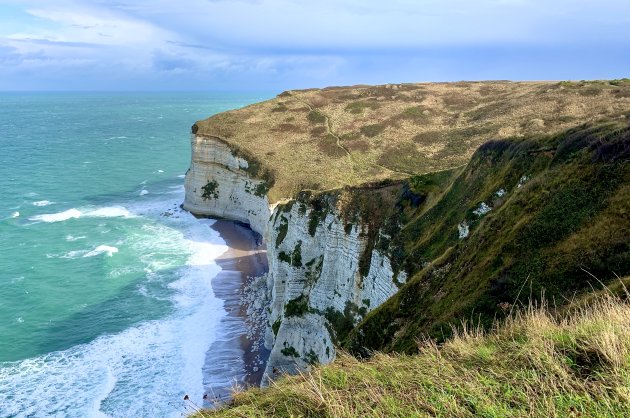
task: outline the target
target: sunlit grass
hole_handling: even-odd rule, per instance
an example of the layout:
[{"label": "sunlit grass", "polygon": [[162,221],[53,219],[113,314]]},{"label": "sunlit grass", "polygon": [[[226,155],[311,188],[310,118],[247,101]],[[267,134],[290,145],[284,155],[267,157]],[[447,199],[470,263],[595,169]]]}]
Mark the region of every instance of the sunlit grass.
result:
[{"label": "sunlit grass", "polygon": [[533,306],[515,313],[487,333],[471,325],[459,326],[453,338],[439,346],[430,341],[421,341],[419,354],[410,356],[377,354],[367,361],[360,361],[343,353],[330,365],[313,367],[311,371],[281,378],[265,389],[256,389],[235,393],[233,402],[215,411],[203,411],[196,415],[207,417],[405,417],[418,416],[553,417],[586,416],[617,417],[630,415],[630,306],[620,298],[604,293],[562,315],[552,313],[547,306]]}]

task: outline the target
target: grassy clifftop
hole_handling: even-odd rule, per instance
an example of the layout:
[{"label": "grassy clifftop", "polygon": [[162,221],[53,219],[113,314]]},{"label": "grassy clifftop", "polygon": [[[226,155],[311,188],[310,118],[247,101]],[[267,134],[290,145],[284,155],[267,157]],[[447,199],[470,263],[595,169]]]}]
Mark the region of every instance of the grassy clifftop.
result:
[{"label": "grassy clifftop", "polygon": [[628,116],[630,105],[630,80],[585,82],[474,82],[406,84],[375,86],[338,87],[286,92],[271,100],[217,115],[193,125],[194,133],[222,138],[235,149],[255,160],[270,174],[268,178],[273,185],[268,194],[272,201],[291,196],[302,190],[325,190],[387,179],[397,179],[463,165],[480,145],[488,140],[559,132],[582,123],[596,120],[604,116],[615,118]]},{"label": "grassy clifftop", "polygon": [[331,365],[316,367],[309,372],[296,376],[282,378],[266,389],[256,389],[236,394],[231,404],[217,411],[198,412],[197,417],[422,417],[429,416],[468,417],[617,417],[630,415],[630,307],[619,298],[599,296],[587,306],[571,310],[561,317],[542,308],[534,308],[514,314],[488,334],[473,328],[460,328],[456,336],[439,347],[431,342],[419,343],[419,354],[408,356],[379,354],[364,363],[344,354]]}]

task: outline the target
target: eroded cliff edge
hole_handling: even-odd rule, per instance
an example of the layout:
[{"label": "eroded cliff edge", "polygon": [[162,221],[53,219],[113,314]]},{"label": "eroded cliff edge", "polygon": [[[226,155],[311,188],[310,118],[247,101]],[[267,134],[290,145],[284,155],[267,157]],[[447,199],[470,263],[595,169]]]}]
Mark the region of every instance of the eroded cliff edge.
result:
[{"label": "eroded cliff edge", "polygon": [[226,142],[217,137],[193,135],[191,146],[191,165],[185,177],[185,200],[182,205],[184,209],[194,214],[212,216],[231,219],[249,224],[254,231],[264,236],[271,210],[266,194],[266,180],[253,177],[250,163],[246,159],[234,154]]},{"label": "eroded cliff edge", "polygon": [[[290,199],[271,205],[264,191],[269,187],[268,180],[257,178],[251,173],[251,163],[231,149],[225,141],[215,137],[193,135],[191,166],[185,178],[186,193],[184,208],[196,214],[221,217],[248,223],[253,230],[261,234],[267,243],[269,266],[267,288],[271,302],[268,311],[269,320],[265,344],[271,351],[266,372],[270,377],[282,371],[291,372],[316,362],[325,363],[333,360],[338,335],[348,333],[366,314],[386,301],[406,279],[406,273],[393,271],[389,258],[374,248],[375,242],[383,233],[379,227],[387,215],[381,210],[391,206],[391,200],[400,194],[402,185],[397,183],[361,188],[314,193],[302,192],[294,199]],[[364,200],[367,189],[372,198],[363,201],[363,206],[355,200],[359,195]]]}]

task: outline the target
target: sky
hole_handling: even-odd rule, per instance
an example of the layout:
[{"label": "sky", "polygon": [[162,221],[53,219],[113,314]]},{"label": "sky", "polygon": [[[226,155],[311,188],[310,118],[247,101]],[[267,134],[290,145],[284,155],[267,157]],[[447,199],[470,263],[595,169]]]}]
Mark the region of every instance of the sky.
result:
[{"label": "sky", "polygon": [[434,81],[483,80],[558,80],[605,79],[630,77],[630,0],[624,0],[362,0],[68,0],[0,0],[0,90],[62,90],[115,91],[180,90],[186,91],[239,90],[281,91],[287,89],[341,85]]}]

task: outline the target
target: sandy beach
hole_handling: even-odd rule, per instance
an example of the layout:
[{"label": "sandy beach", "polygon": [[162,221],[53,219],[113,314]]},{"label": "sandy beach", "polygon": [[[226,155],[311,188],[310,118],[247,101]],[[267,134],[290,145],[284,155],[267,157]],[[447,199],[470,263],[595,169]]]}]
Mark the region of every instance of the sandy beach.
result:
[{"label": "sandy beach", "polygon": [[265,247],[260,236],[244,225],[233,221],[219,220],[210,227],[219,232],[229,249],[215,260],[222,270],[212,281],[213,290],[216,296],[224,301],[224,307],[228,314],[221,321],[220,338],[210,347],[203,371],[204,377],[204,386],[208,395],[208,406],[211,406],[214,400],[227,400],[233,386],[259,386],[269,352],[261,344],[263,336],[258,334],[251,335],[251,331],[246,322],[248,306],[242,301],[242,295],[248,282],[247,278],[263,275],[268,269]]}]

